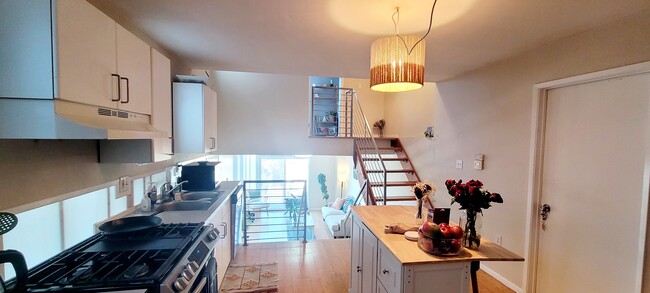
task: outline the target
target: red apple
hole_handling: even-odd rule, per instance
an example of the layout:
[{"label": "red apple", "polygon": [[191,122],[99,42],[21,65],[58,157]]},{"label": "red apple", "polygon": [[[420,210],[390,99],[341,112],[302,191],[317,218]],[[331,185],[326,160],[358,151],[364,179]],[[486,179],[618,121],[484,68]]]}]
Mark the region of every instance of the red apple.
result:
[{"label": "red apple", "polygon": [[454,238],[451,236],[453,235],[449,227],[447,226],[442,227],[444,226],[438,225],[441,227],[439,228],[443,238],[448,239]]},{"label": "red apple", "polygon": [[436,237],[437,234],[439,234],[439,229],[438,225],[432,222],[426,221],[421,225],[419,229],[423,235],[424,235],[430,238]]},{"label": "red apple", "polygon": [[452,238],[457,239],[459,239],[463,237],[463,229],[459,226],[452,226],[448,229],[451,231],[452,237]]},{"label": "red apple", "polygon": [[445,222],[441,223],[440,222],[439,227],[443,228],[442,227],[450,228],[449,227],[448,223],[443,223]]}]

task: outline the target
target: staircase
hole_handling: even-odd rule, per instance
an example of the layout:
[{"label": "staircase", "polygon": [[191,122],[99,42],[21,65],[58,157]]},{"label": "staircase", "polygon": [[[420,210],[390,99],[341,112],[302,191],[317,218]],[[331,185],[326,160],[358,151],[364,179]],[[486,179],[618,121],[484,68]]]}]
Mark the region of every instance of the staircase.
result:
[{"label": "staircase", "polygon": [[420,180],[399,138],[384,138],[374,137],[373,133],[363,112],[357,95],[350,89],[354,102],[352,119],[354,142],[354,166],[362,185],[366,180],[370,185],[363,199],[367,205],[390,204],[412,205],[416,204],[416,198],[410,191],[411,187]]},{"label": "staircase", "polygon": [[403,147],[399,138],[374,138],[378,148],[364,146],[361,140],[355,140],[355,167],[360,174],[369,181],[368,204],[408,204],[414,204],[416,199],[410,190],[413,185],[420,181],[419,177],[411,162],[407,153]]}]

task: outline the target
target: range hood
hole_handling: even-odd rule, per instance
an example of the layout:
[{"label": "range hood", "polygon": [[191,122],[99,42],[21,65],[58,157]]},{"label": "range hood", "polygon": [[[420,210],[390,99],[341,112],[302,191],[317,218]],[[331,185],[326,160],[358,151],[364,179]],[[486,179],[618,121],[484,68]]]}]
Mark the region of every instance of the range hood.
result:
[{"label": "range hood", "polygon": [[168,138],[168,134],[151,126],[151,116],[147,115],[120,110],[65,101],[58,99],[48,99],[0,98],[0,139],[141,139]]}]

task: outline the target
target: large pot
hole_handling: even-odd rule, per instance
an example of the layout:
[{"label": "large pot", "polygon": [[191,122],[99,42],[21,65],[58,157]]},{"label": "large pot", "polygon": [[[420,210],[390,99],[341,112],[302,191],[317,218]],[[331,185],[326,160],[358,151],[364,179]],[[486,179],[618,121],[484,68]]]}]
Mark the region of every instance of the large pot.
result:
[{"label": "large pot", "polygon": [[183,189],[190,191],[207,191],[214,190],[216,182],[215,177],[215,168],[216,164],[209,162],[196,162],[198,163],[193,163],[182,166],[180,181],[189,181],[183,185]]}]

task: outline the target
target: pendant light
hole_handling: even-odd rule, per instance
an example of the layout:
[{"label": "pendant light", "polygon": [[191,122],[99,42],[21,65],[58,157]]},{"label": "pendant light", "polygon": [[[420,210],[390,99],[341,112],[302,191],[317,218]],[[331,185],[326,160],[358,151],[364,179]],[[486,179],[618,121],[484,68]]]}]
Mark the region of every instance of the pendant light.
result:
[{"label": "pendant light", "polygon": [[[432,7],[428,31],[423,37],[412,35],[401,36],[398,31],[399,11],[398,7],[393,15],[393,20],[395,27],[396,35],[378,39],[372,43],[371,47],[370,74],[370,86],[372,90],[383,92],[398,92],[414,90],[422,87],[424,83],[425,43],[424,39],[429,34],[431,27],[433,13],[437,0],[435,0]],[[398,18],[398,22],[395,21],[395,14]]]}]

